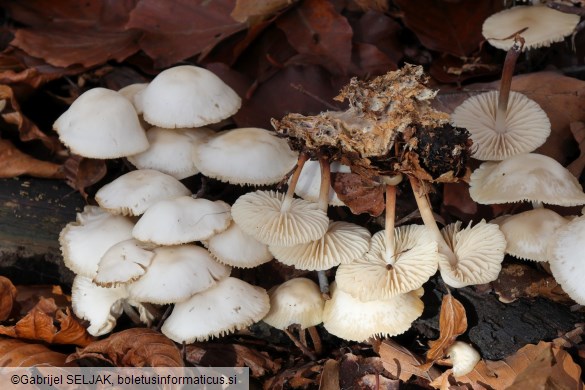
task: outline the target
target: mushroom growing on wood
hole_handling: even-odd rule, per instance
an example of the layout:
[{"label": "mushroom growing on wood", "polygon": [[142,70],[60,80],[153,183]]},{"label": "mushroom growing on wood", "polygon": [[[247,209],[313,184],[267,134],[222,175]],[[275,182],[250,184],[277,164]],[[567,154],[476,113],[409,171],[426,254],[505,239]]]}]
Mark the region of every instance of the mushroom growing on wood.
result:
[{"label": "mushroom growing on wood", "polygon": [[235,92],[213,73],[203,68],[188,65],[184,65],[167,69],[157,75],[144,90],[141,95],[141,99],[144,119],[150,124],[165,128],[186,128],[199,127],[218,122],[235,114],[241,105],[241,100]]},{"label": "mushroom growing on wood", "polygon": [[220,337],[236,330],[244,328],[262,319],[269,310],[269,298],[267,292],[263,289],[249,284],[241,280],[229,276],[213,287],[201,293],[194,295],[186,301],[175,304],[173,311],[164,323],[161,329],[162,333],[171,339],[179,343],[191,343],[195,341],[205,341],[214,337]]},{"label": "mushroom growing on wood", "polygon": [[144,131],[139,122],[137,114],[133,106],[125,97],[114,91],[103,88],[94,88],[84,93],[76,99],[66,112],[61,115],[54,123],[53,128],[58,134],[61,141],[74,153],[84,157],[100,159],[110,159],[122,157],[142,152],[148,148],[149,144]]}]

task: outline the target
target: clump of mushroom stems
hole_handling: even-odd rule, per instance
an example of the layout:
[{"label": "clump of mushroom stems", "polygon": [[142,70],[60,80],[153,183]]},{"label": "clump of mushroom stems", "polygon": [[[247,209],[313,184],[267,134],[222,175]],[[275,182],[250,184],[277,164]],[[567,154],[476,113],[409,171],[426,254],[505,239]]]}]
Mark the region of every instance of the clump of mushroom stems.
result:
[{"label": "clump of mushroom stems", "polygon": [[438,244],[438,252],[446,256],[447,256],[450,266],[456,266],[458,261],[456,256],[445,240],[438,227],[432,211],[426,194],[422,191],[419,179],[409,176],[409,178],[421,217],[425,225],[433,235],[435,240]]},{"label": "clump of mushroom stems", "polygon": [[495,131],[503,134],[506,130],[506,126],[505,124],[507,113],[509,96],[510,94],[511,84],[516,62],[523,49],[524,44],[524,40],[521,36],[516,35],[514,43],[507,53],[503,67],[499,90],[497,112],[496,110]]}]

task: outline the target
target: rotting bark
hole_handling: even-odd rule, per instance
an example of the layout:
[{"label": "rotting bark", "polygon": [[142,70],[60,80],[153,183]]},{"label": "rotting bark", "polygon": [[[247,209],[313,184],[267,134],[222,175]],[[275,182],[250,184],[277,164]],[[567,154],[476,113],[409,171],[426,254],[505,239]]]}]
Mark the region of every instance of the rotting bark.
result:
[{"label": "rotting bark", "polygon": [[74,275],[63,264],[60,252],[58,239],[61,229],[69,222],[75,220],[76,213],[82,210],[84,202],[80,195],[61,181],[15,178],[0,180],[0,274],[8,277],[16,284],[45,284],[52,283],[71,284]]}]

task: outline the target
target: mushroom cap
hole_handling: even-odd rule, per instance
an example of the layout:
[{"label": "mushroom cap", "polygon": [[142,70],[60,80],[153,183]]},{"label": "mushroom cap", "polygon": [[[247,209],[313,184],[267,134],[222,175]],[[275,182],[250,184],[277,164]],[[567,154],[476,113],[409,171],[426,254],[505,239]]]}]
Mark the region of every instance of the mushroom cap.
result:
[{"label": "mushroom cap", "polygon": [[198,174],[199,170],[193,161],[197,145],[205,141],[216,132],[207,128],[189,128],[167,129],[156,127],[152,127],[145,133],[148,139],[150,144],[149,148],[143,152],[127,157],[128,161],[136,167],[140,169],[154,169],[172,176],[180,180]]},{"label": "mushroom cap", "polygon": [[508,203],[526,201],[534,201],[563,206],[573,206],[585,204],[585,195],[579,182],[571,173],[555,160],[545,155],[530,153],[512,156],[500,162],[485,162],[473,172],[470,178],[470,194],[473,200],[481,204]]},{"label": "mushroom cap", "polygon": [[346,340],[361,342],[371,337],[392,337],[403,333],[411,327],[412,322],[422,315],[424,304],[417,291],[396,295],[388,299],[363,301],[356,298],[336,287],[335,282],[331,284],[332,299],[325,302],[323,314],[323,324],[329,333]]},{"label": "mushroom cap", "polygon": [[220,337],[236,330],[244,328],[262,319],[269,310],[269,296],[263,288],[253,286],[241,280],[229,276],[213,287],[201,293],[193,295],[189,300],[176,304],[171,315],[167,319],[163,325],[161,330],[167,337],[179,343],[191,343],[195,341],[205,341],[213,337]]},{"label": "mushroom cap", "polygon": [[135,83],[126,86],[118,90],[118,92],[130,101],[133,105],[138,115],[142,115],[143,110],[142,105],[142,95],[145,89],[148,85],[148,83]]},{"label": "mushroom cap", "polygon": [[120,158],[142,152],[148,148],[149,144],[144,131],[141,126],[136,112],[132,104],[123,96],[117,92],[103,88],[95,88],[85,92],[75,100],[68,110],[57,119],[53,126],[54,130],[58,133],[60,140],[74,153],[84,157],[102,159]]},{"label": "mushroom cap", "polygon": [[269,292],[270,302],[270,310],[262,320],[273,327],[280,329],[285,329],[294,324],[299,324],[302,329],[317,325],[322,322],[322,317],[325,300],[323,298],[319,286],[311,280],[306,278],[292,278]]},{"label": "mushroom cap", "polygon": [[578,304],[585,305],[585,285],[583,282],[583,276],[585,273],[585,252],[582,245],[585,241],[585,217],[581,216],[574,219],[558,229],[556,234],[552,237],[548,248],[550,269],[555,279],[561,286],[564,291]]},{"label": "mushroom cap", "polygon": [[229,276],[231,268],[216,262],[206,249],[193,245],[180,245],[178,246],[167,246],[154,249],[155,256],[143,276],[134,282],[128,285],[128,291],[131,298],[136,301],[160,304],[164,304],[184,301],[196,293],[209,289],[219,281]]},{"label": "mushroom cap", "polygon": [[[309,160],[304,165],[295,188],[295,194],[306,200],[313,202],[318,202],[321,182],[321,173],[319,161],[313,160]],[[350,173],[351,171],[349,167],[336,161],[330,164],[330,169],[331,173]],[[330,187],[329,192],[329,205],[334,206],[343,206],[345,205],[339,198],[334,190]]]},{"label": "mushroom cap", "polygon": [[545,6],[536,5],[538,6],[517,6],[497,13],[492,15],[485,20],[483,24],[482,34],[492,46],[506,51],[510,49],[514,42],[514,34],[522,29],[521,36],[525,39],[524,50],[541,47],[548,47],[552,43],[561,41],[573,32],[580,19],[578,15],[564,13]]},{"label": "mushroom cap", "polygon": [[329,225],[329,219],[325,211],[321,210],[317,204],[300,199],[292,199],[289,210],[282,212],[281,207],[285,198],[284,194],[272,191],[254,191],[239,197],[232,207],[232,216],[234,220],[244,232],[251,235],[259,241],[269,245],[290,246],[317,240],[325,234]]},{"label": "mushroom cap", "polygon": [[241,106],[241,99],[233,90],[218,77],[207,69],[189,65],[184,65],[167,69],[156,76],[145,89],[141,96],[144,118],[148,123],[165,128],[199,127],[218,122],[235,114]]},{"label": "mushroom cap", "polygon": [[439,269],[444,282],[451,287],[458,288],[470,285],[483,284],[496,280],[501,269],[501,264],[505,255],[506,241],[504,235],[497,224],[490,224],[483,220],[472,227],[470,222],[466,229],[461,230],[461,221],[448,225],[441,230],[443,237],[456,256],[457,264],[451,264],[445,255],[440,255]]},{"label": "mushroom cap", "polygon": [[535,209],[497,219],[491,222],[498,224],[507,241],[506,253],[521,259],[541,262],[548,261],[548,257],[547,248],[550,240],[559,228],[569,221],[552,210],[541,208]]},{"label": "mushroom cap", "polygon": [[207,241],[206,246],[213,257],[219,262],[230,266],[242,268],[252,268],[272,260],[273,256],[268,249],[267,245],[260,242],[251,236],[242,231],[240,227],[232,221],[229,227],[224,231],[213,236]]},{"label": "mushroom cap", "polygon": [[462,376],[470,373],[481,358],[478,352],[470,345],[461,341],[455,341],[446,351],[446,355],[451,358],[453,365],[452,372],[455,377]]},{"label": "mushroom cap", "polygon": [[143,214],[151,205],[161,200],[174,198],[191,194],[190,190],[179,181],[171,176],[155,170],[147,169],[142,169],[129,172],[100,188],[95,196],[96,201],[101,207],[114,214],[129,215],[135,216]]},{"label": "mushroom cap", "polygon": [[371,236],[368,230],[356,224],[340,221],[331,221],[327,231],[320,239],[306,243],[289,246],[277,246],[271,245],[269,249],[277,260],[287,265],[304,270],[326,270],[331,268],[340,264],[348,264],[358,258],[362,257],[369,249]]},{"label": "mushroom cap", "polygon": [[513,155],[531,152],[543,144],[550,134],[551,124],[546,114],[536,102],[517,92],[510,92],[510,96],[505,121],[505,127],[501,129],[496,129],[496,115],[498,103],[499,91],[490,91],[467,99],[455,109],[452,115],[452,120],[455,126],[466,128],[470,133],[475,150],[472,156],[480,160],[502,160]]},{"label": "mushroom cap", "polygon": [[90,321],[90,325],[87,329],[88,333],[94,336],[100,336],[109,332],[115,327],[117,319],[123,312],[122,301],[127,298],[128,294],[124,286],[114,287],[109,288],[101,287],[93,283],[90,278],[78,274],[74,279],[72,287],[72,309],[76,316],[82,319]]},{"label": "mushroom cap", "polygon": [[215,179],[234,184],[268,185],[278,183],[296,165],[298,155],[289,148],[287,141],[283,138],[278,138],[274,132],[258,128],[239,128],[233,130],[229,130],[218,133],[199,145],[194,156],[194,163],[204,175]]},{"label": "mushroom cap", "polygon": [[189,196],[184,196],[176,198],[157,202],[147,210],[136,224],[132,232],[133,237],[141,241],[151,242],[160,245],[173,245],[208,239],[215,234],[224,231],[229,226],[231,219],[229,205],[222,201],[211,201],[204,199],[195,199]]},{"label": "mushroom cap", "polygon": [[406,225],[395,228],[394,240],[396,256],[392,259],[393,263],[389,265],[385,258],[386,247],[385,236],[385,230],[377,232],[372,238],[369,251],[364,257],[360,258],[349,264],[340,265],[337,271],[336,278],[339,289],[344,291],[361,300],[386,299],[418,289],[437,271],[439,258],[437,243],[424,225]]},{"label": "mushroom cap", "polygon": [[155,255],[152,249],[155,248],[150,244],[141,242],[134,239],[123,241],[111,246],[102,257],[98,265],[98,269],[96,275],[93,279],[94,284],[104,287],[109,287],[131,282],[140,278],[146,271]]},{"label": "mushroom cap", "polygon": [[96,206],[85,206],[83,212],[78,214],[75,222],[68,223],[60,232],[59,241],[65,265],[75,273],[92,279],[96,274],[100,260],[110,247],[120,242],[132,238],[132,231],[134,224],[127,218],[110,214]]}]

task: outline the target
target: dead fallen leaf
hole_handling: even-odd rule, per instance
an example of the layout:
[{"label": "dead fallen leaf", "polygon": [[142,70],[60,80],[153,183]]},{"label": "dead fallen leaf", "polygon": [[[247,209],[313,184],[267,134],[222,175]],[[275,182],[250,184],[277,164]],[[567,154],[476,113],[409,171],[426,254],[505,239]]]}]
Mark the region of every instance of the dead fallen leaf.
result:
[{"label": "dead fallen leaf", "polygon": [[[56,306],[54,299],[50,298],[49,299],[41,298],[35,307],[32,308],[29,313],[12,326],[0,326],[0,334],[16,338],[44,341],[50,344],[71,344],[81,346],[85,346],[94,341],[94,338],[88,334],[86,330],[71,314],[67,307],[65,313]],[[55,322],[59,325],[59,329],[55,326]]]},{"label": "dead fallen leaf", "polygon": [[226,38],[246,28],[245,24],[234,21],[230,15],[234,7],[234,0],[216,0],[212,1],[200,0],[195,1],[187,0],[178,0],[171,2],[162,2],[155,0],[138,0],[136,7],[132,10],[126,28],[142,30],[143,34],[139,41],[140,48],[150,57],[154,60],[155,66],[161,68],[169,66],[190,57],[199,56],[200,61],[220,42]]},{"label": "dead fallen leaf", "polygon": [[280,371],[274,376],[266,379],[263,384],[263,389],[266,390],[290,388],[294,389],[299,388],[305,389],[310,388],[318,388],[319,376],[322,369],[321,364],[314,362],[309,362],[298,366],[294,366]]},{"label": "dead fallen leaf", "polygon": [[274,14],[293,4],[299,0],[269,0],[252,2],[247,0],[236,0],[236,4],[230,16],[235,20],[242,23],[250,22],[255,25],[258,21],[266,19],[270,17]]},{"label": "dead fallen leaf", "polygon": [[424,359],[414,354],[404,347],[390,339],[385,339],[380,345],[378,353],[386,370],[395,377],[405,382],[409,380],[414,375],[425,379],[431,381],[440,375],[439,370],[432,366],[428,371],[422,370],[417,366],[422,364]]},{"label": "dead fallen leaf", "polygon": [[351,353],[348,353],[341,357],[339,364],[339,382],[340,388],[345,389],[355,388],[364,389],[398,389],[399,383],[399,379],[392,379],[388,378],[383,375],[385,371],[384,365],[381,359],[377,357],[367,357],[357,356]]},{"label": "dead fallen leaf", "polygon": [[3,276],[0,276],[0,321],[3,321],[10,317],[17,292],[16,288],[9,279]]},{"label": "dead fallen leaf", "polygon": [[40,178],[46,178],[63,179],[65,176],[61,165],[46,161],[42,161],[34,158],[20,151],[8,140],[0,139],[0,178],[10,178],[22,175],[28,175]]},{"label": "dead fallen leaf", "polygon": [[180,352],[175,343],[159,332],[152,329],[144,328],[132,328],[120,332],[114,333],[105,339],[93,343],[75,353],[68,356],[67,362],[88,358],[93,358],[104,361],[114,366],[121,367],[180,367],[184,365]]},{"label": "dead fallen leaf", "polygon": [[570,124],[570,130],[579,146],[579,151],[580,153],[577,159],[576,159],[567,166],[567,168],[575,177],[579,178],[581,175],[585,166],[585,122],[574,122]]},{"label": "dead fallen leaf", "polygon": [[276,24],[286,35],[289,42],[301,56],[295,59],[295,64],[317,64],[323,66],[333,74],[346,74],[351,63],[352,43],[352,29],[347,19],[338,12],[329,0],[306,0],[286,14],[276,20]]},{"label": "dead fallen leaf", "polygon": [[570,303],[574,301],[566,294],[552,276],[541,271],[535,269],[526,264],[504,264],[497,280],[491,283],[494,290],[499,297],[499,300],[505,303],[510,303],[519,298],[526,297],[530,298],[539,297],[546,298],[559,303]]},{"label": "dead fallen leaf", "polygon": [[22,114],[19,104],[12,88],[6,85],[0,85],[0,100],[6,100],[6,105],[0,114],[4,121],[10,124],[16,125],[18,129],[20,140],[25,141],[39,140],[52,152],[56,152],[62,148],[57,138],[48,136],[44,133],[32,122]]},{"label": "dead fallen leaf", "polygon": [[395,20],[381,12],[370,10],[362,15],[357,21],[352,22],[352,26],[354,33],[354,43],[363,43],[373,45],[380,51],[393,63],[395,67],[390,69],[396,69],[396,65],[400,62],[404,55],[404,47],[400,40],[400,34],[402,33],[403,27]]},{"label": "dead fallen leaf", "polygon": [[249,367],[251,375],[256,378],[261,377],[269,373],[274,374],[280,369],[281,365],[278,361],[273,360],[268,354],[239,344],[196,343],[186,346],[186,358],[188,362],[196,366],[229,367]]},{"label": "dead fallen leaf", "polygon": [[436,388],[447,389],[450,382],[454,382],[459,385],[471,385],[473,389],[511,389],[515,390],[526,389],[560,389],[567,390],[571,389],[582,390],[584,385],[581,379],[581,368],[575,363],[567,352],[550,342],[541,341],[538,345],[530,344],[523,347],[514,354],[501,361],[480,361],[471,373],[458,377],[454,381],[451,368],[430,384]]},{"label": "dead fallen leaf", "polygon": [[465,57],[479,49],[479,44],[484,39],[481,33],[481,27],[485,19],[503,8],[502,2],[498,0],[483,1],[479,3],[473,0],[448,1],[444,0],[423,0],[414,2],[407,0],[396,0],[396,5],[400,8],[402,19],[407,27],[415,33],[423,45],[429,49],[453,55],[459,57]]},{"label": "dead fallen leaf", "polygon": [[332,187],[335,191],[341,201],[350,208],[353,214],[368,213],[373,216],[379,216],[385,211],[384,192],[384,187],[374,181],[353,173],[331,173]]},{"label": "dead fallen leaf", "polygon": [[53,351],[44,345],[31,343],[20,340],[4,338],[0,337],[0,367],[29,367],[43,365],[48,366],[61,367],[65,366],[66,354]]},{"label": "dead fallen leaf", "polygon": [[320,379],[319,388],[321,390],[340,390],[339,375],[339,361],[332,359],[328,359],[324,364]]},{"label": "dead fallen leaf", "polygon": [[439,320],[440,334],[439,339],[435,340],[429,342],[430,348],[426,355],[426,363],[418,368],[425,369],[431,366],[435,361],[444,357],[446,349],[452,345],[456,338],[467,330],[467,319],[465,309],[461,303],[450,294],[443,295]]},{"label": "dead fallen leaf", "polygon": [[355,4],[362,10],[365,12],[372,10],[380,12],[387,12],[389,9],[389,5],[387,1],[383,0],[354,0]]},{"label": "dead fallen leaf", "polygon": [[86,188],[100,181],[107,174],[107,168],[104,160],[91,159],[72,154],[65,162],[63,166],[65,174],[65,178],[68,185],[80,192],[83,197],[87,198]]}]

